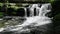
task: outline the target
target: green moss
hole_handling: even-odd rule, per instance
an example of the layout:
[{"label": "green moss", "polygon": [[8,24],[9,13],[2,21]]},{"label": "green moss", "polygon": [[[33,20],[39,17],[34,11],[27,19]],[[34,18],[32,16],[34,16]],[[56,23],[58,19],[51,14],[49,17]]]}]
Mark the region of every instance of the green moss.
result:
[{"label": "green moss", "polygon": [[0,17],[4,16],[3,15],[3,12],[0,12]]},{"label": "green moss", "polygon": [[4,3],[0,3],[1,8],[2,7]]},{"label": "green moss", "polygon": [[4,26],[4,24],[2,23],[0,23],[0,28]]}]

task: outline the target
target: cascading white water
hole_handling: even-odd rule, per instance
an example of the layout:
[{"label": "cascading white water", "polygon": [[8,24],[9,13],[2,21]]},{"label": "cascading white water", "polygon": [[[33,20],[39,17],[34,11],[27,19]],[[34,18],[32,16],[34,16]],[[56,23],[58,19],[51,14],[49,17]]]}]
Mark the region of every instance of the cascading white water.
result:
[{"label": "cascading white water", "polygon": [[[42,4],[41,8],[40,6],[39,8],[39,4],[31,4],[33,5],[28,7],[31,8],[29,10],[31,11],[30,16],[32,17],[26,17],[26,19],[23,23],[23,24],[18,25],[14,26],[9,26],[11,27],[4,28],[4,30],[9,31],[17,31],[21,32],[25,31],[29,31],[31,29],[26,28],[25,30],[23,27],[32,26],[32,27],[39,26],[47,24],[52,23],[51,18],[50,18],[44,15],[47,15],[45,14],[51,11],[51,8],[49,10],[47,9],[49,5],[51,6],[51,4],[49,3],[47,4]],[[34,16],[34,8],[36,8],[36,12],[38,13],[35,13],[38,15]],[[39,11],[39,14],[38,12]],[[2,30],[1,29],[1,31],[2,31]]]},{"label": "cascading white water", "polygon": [[[32,7],[30,8],[30,11],[34,12],[34,8],[36,8],[36,11],[38,11],[39,8],[39,13],[38,16],[35,16],[32,14],[33,16],[32,17],[27,17],[27,20],[22,24],[22,26],[32,25],[31,24],[36,23],[37,25],[39,24],[39,25],[44,25],[44,24],[51,23],[51,21],[49,17],[45,16],[45,14],[51,11],[51,8],[48,10],[47,9],[49,5],[52,5],[48,3],[48,4],[43,4],[40,9],[40,7],[38,7],[38,4],[33,4]],[[40,22],[42,22],[43,24],[41,24]],[[39,22],[39,21],[41,21]],[[46,22],[46,21],[48,21]],[[37,24],[37,23],[39,23]],[[40,24],[39,24],[40,23]]]}]

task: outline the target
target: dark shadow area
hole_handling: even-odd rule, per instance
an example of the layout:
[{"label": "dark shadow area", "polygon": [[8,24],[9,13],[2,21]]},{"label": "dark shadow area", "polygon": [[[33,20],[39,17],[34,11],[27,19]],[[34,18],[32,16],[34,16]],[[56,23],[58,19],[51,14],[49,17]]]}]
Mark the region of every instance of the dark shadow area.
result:
[{"label": "dark shadow area", "polygon": [[20,8],[16,11],[16,15],[19,16],[24,17],[25,16],[25,12],[24,8]]},{"label": "dark shadow area", "polygon": [[36,7],[34,10],[34,16],[36,16]]},{"label": "dark shadow area", "polygon": [[30,15],[30,12],[28,7],[27,9],[27,17],[31,16]]},{"label": "dark shadow area", "polygon": [[17,12],[12,8],[7,8],[7,15],[9,16],[13,16],[14,15],[13,12]]},{"label": "dark shadow area", "polygon": [[0,0],[1,3],[4,3],[6,1],[4,0]]},{"label": "dark shadow area", "polygon": [[26,0],[28,1],[24,0],[8,0],[9,3],[49,3],[49,1],[45,1],[39,0],[36,1],[36,0],[35,1],[31,0]]},{"label": "dark shadow area", "polygon": [[54,1],[54,3],[52,5],[52,11],[53,21],[55,34],[60,34],[60,1]]}]

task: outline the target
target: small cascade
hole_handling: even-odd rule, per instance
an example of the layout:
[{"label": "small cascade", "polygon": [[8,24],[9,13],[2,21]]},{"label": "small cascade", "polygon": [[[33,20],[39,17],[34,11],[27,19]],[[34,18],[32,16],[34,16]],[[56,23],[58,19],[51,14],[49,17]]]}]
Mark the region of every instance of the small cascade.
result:
[{"label": "small cascade", "polygon": [[[4,31],[8,31],[19,32],[26,32],[27,31],[28,32],[29,30],[29,33],[31,29],[29,27],[28,29],[28,25],[30,27],[35,27],[45,25],[51,23],[52,23],[51,18],[50,18],[44,15],[47,15],[45,14],[51,11],[51,8],[48,10],[49,4],[51,6],[51,4],[49,3],[45,4],[35,4],[29,5],[29,8],[28,6],[30,13],[29,17],[27,17],[28,11],[27,13],[27,8],[23,8],[25,9],[25,16],[26,20],[21,24],[19,24],[17,25],[4,28],[3,32]],[[37,11],[35,13],[36,15],[34,17],[34,11]],[[35,9],[37,10],[34,10]]]}]

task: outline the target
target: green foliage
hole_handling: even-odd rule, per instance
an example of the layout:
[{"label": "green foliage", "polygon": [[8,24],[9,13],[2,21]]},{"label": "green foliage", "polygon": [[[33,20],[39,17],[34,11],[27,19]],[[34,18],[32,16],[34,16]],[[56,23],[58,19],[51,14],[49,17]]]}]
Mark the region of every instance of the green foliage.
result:
[{"label": "green foliage", "polygon": [[54,19],[54,23],[55,27],[60,26],[60,14],[57,14],[55,15],[53,21]]},{"label": "green foliage", "polygon": [[3,3],[0,3],[1,8],[3,5]]},{"label": "green foliage", "polygon": [[3,17],[3,12],[0,12],[0,17]]},{"label": "green foliage", "polygon": [[54,19],[60,19],[60,14],[58,14],[54,16]]}]

